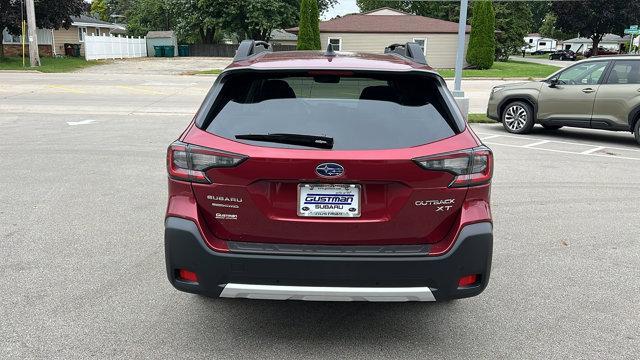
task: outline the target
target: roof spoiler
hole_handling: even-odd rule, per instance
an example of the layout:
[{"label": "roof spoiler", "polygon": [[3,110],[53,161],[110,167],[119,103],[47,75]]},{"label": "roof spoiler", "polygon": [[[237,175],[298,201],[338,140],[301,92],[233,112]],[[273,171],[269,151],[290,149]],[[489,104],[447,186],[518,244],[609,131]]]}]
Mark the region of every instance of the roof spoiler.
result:
[{"label": "roof spoiler", "polygon": [[416,42],[408,42],[405,44],[392,44],[384,48],[384,54],[395,54],[411,60],[420,64],[427,65],[426,59],[424,55],[422,47]]},{"label": "roof spoiler", "polygon": [[263,52],[272,52],[272,46],[267,42],[263,41],[247,40],[243,40],[239,45],[233,60],[235,61],[239,61],[247,59],[255,55],[259,54]]}]

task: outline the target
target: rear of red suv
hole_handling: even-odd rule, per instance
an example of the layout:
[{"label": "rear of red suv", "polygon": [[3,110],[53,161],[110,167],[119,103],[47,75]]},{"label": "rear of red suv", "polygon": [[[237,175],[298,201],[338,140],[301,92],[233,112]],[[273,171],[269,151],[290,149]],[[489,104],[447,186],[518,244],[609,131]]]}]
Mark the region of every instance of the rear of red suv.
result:
[{"label": "rear of red suv", "polygon": [[313,300],[408,301],[432,301],[474,296],[483,291],[489,279],[492,250],[492,228],[489,196],[494,157],[466,125],[442,78],[425,65],[396,51],[385,55],[344,54],[313,52],[258,53],[239,58],[219,76],[191,125],[168,149],[169,197],[165,223],[165,248],[169,281],[179,290],[216,297]]}]

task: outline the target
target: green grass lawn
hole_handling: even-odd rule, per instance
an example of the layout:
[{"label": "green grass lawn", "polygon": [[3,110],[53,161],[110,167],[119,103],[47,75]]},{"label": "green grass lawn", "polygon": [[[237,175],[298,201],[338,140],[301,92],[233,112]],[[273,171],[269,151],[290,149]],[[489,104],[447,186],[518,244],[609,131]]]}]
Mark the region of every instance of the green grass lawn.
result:
[{"label": "green grass lawn", "polygon": [[493,120],[488,118],[485,114],[469,114],[468,117],[468,122],[471,123],[494,123],[497,122]]},{"label": "green grass lawn", "polygon": [[224,70],[220,69],[213,69],[209,70],[199,71],[195,71],[184,73],[187,75],[202,75],[200,74],[209,75],[215,75],[219,74]]},{"label": "green grass lawn", "polygon": [[26,67],[23,67],[22,58],[20,57],[5,57],[0,59],[0,70],[33,70],[50,73],[68,72],[96,65],[101,63],[101,61],[88,61],[83,58],[65,57],[41,57],[41,67],[31,68],[29,65],[29,60],[28,56],[25,60]]},{"label": "green grass lawn", "polygon": [[[491,69],[484,70],[468,69],[463,71],[463,78],[468,78],[472,77],[485,78],[543,78],[548,76],[561,68],[555,66],[531,63],[515,61],[509,61],[505,62],[495,62]],[[453,78],[455,75],[453,69],[443,69],[438,71],[444,78]]]},{"label": "green grass lawn", "polygon": [[531,58],[544,59],[548,59],[549,55],[549,54],[532,55],[528,54],[525,56]]}]

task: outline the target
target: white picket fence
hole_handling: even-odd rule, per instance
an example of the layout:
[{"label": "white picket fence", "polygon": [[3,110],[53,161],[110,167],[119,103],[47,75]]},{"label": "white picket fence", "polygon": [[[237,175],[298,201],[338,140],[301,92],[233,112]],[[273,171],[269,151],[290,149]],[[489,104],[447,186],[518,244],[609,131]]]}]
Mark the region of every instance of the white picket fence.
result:
[{"label": "white picket fence", "polygon": [[109,59],[143,57],[147,56],[146,38],[138,38],[107,35],[100,36],[86,34],[84,42],[86,60]]}]

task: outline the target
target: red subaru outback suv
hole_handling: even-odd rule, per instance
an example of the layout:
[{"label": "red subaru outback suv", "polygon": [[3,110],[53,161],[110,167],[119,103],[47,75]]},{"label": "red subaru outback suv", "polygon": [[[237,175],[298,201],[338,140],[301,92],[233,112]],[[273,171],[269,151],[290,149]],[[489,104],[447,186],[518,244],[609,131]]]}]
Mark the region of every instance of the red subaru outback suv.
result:
[{"label": "red subaru outback suv", "polygon": [[232,64],[220,74],[195,117],[179,139],[169,146],[167,156],[169,196],[165,222],[166,266],[170,282],[179,290],[214,297],[269,299],[378,301],[436,301],[474,296],[482,292],[488,283],[492,256],[492,222],[489,201],[493,162],[492,153],[467,126],[443,79],[427,65],[422,50],[416,43],[390,45],[383,54],[336,53],[329,47],[326,52],[271,52],[266,42],[243,41]]}]

